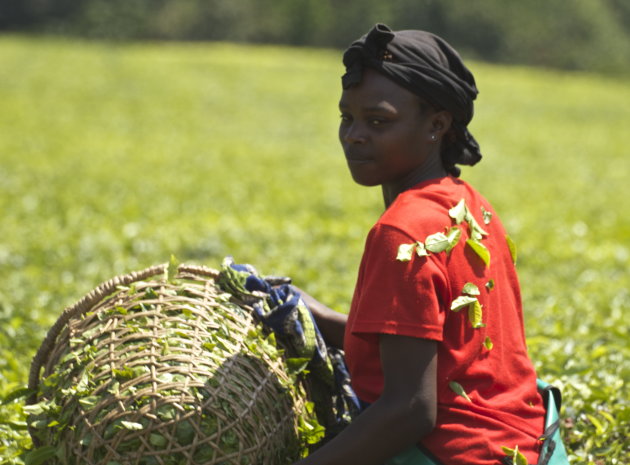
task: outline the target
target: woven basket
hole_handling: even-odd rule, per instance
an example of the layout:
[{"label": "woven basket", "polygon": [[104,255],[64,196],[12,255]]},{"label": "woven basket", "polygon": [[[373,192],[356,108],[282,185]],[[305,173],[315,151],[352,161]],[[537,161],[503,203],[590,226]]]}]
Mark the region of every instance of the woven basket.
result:
[{"label": "woven basket", "polygon": [[294,385],[279,351],[256,324],[247,305],[235,302],[215,287],[217,271],[202,267],[180,266],[175,280],[167,279],[167,264],[112,279],[101,285],[63,313],[47,335],[32,363],[28,387],[38,393],[28,400],[36,409],[32,410],[31,434],[36,445],[53,445],[57,447],[56,456],[48,463],[113,465],[228,464],[274,465],[289,463],[300,456],[298,425],[311,414],[302,387]]}]

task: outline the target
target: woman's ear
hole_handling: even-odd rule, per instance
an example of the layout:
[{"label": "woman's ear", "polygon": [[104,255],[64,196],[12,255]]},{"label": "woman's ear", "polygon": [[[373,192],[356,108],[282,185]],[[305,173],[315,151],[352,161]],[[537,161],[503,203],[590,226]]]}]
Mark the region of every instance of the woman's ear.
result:
[{"label": "woman's ear", "polygon": [[430,117],[430,123],[429,132],[431,140],[434,141],[441,140],[444,135],[449,131],[453,119],[451,113],[445,110],[441,110],[433,113]]}]

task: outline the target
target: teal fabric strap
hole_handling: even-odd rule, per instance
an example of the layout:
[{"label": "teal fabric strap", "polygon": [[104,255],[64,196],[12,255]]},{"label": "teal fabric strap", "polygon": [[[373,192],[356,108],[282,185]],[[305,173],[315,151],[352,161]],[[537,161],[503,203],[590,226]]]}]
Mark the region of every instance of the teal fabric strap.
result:
[{"label": "teal fabric strap", "polygon": [[569,463],[565,448],[560,435],[560,419],[561,395],[558,389],[541,380],[537,380],[537,387],[542,396],[545,403],[546,412],[545,421],[545,430],[541,438],[543,442],[537,465],[568,465]]}]

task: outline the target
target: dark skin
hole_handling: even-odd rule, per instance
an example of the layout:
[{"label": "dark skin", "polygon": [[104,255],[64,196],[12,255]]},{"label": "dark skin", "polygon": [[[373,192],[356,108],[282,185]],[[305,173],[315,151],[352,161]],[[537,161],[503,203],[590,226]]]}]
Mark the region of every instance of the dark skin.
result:
[{"label": "dark skin", "polygon": [[[375,71],[367,69],[361,83],[343,91],[340,102],[341,118],[339,136],[353,179],[359,184],[369,186],[381,185],[386,208],[390,205],[400,193],[423,181],[446,176],[440,157],[440,146],[442,139],[450,127],[451,116],[448,112],[433,110],[415,95]],[[397,335],[381,334],[379,338],[380,357],[384,380],[382,395],[335,438],[295,465],[346,465],[355,463],[365,465],[381,465],[390,458],[414,444],[434,428],[437,408],[436,380],[437,360],[437,341]],[[342,348],[347,316],[332,310],[300,290],[305,301],[311,310],[326,341],[333,346]]]},{"label": "dark skin", "polygon": [[390,205],[398,194],[425,180],[443,177],[447,175],[441,161],[440,152],[442,139],[450,127],[452,117],[449,112],[435,110],[417,96],[375,71],[367,69],[360,84],[343,91],[339,105],[341,116],[339,136],[352,177],[359,184],[367,186],[381,185],[386,206]]}]

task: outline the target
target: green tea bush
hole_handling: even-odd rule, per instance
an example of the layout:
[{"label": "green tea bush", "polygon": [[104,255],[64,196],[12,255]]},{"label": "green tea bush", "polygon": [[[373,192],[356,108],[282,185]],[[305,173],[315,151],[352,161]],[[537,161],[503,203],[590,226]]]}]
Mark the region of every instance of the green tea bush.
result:
[{"label": "green tea bush", "polygon": [[212,40],[344,48],[378,22],[385,23],[396,29],[426,29],[444,37],[459,50],[485,60],[556,68],[625,73],[630,70],[630,7],[626,0],[530,0],[526,2],[506,2],[502,0],[467,0],[465,9],[459,0],[337,0],[188,0],[176,2],[165,0],[83,0],[79,1],[41,0],[8,0],[0,5],[0,30],[25,31],[109,40]]},{"label": "green tea bush", "polygon": [[[366,233],[383,209],[379,190],[353,185],[336,139],[341,66],[339,53],[319,50],[210,44],[151,44],[117,45],[8,37],[0,37],[0,126],[5,137],[0,138],[0,392],[0,455],[2,464],[23,464],[22,452],[30,448],[23,398],[9,395],[26,384],[29,363],[47,330],[64,308],[106,279],[164,261],[173,253],[181,261],[216,266],[226,254],[271,273],[291,276],[298,285],[340,311],[347,312]],[[529,349],[540,377],[561,387],[564,395],[564,435],[572,462],[593,465],[628,463],[630,353],[625,315],[629,308],[630,221],[625,206],[630,195],[627,173],[627,128],[630,124],[630,83],[587,75],[472,64],[481,92],[471,130],[480,143],[485,160],[462,174],[492,202],[517,246]]]}]

